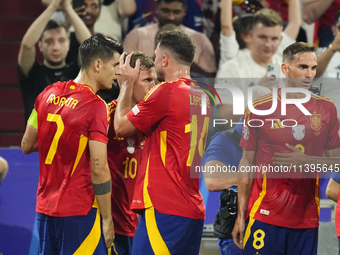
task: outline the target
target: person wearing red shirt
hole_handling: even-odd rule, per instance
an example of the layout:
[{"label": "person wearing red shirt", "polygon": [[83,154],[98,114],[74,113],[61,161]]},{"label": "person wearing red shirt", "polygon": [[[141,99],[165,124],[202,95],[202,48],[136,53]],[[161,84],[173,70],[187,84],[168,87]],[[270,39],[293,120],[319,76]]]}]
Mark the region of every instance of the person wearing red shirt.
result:
[{"label": "person wearing red shirt", "polygon": [[39,150],[40,170],[39,184],[37,194],[38,229],[40,242],[39,254],[107,254],[114,238],[113,220],[111,214],[111,178],[107,160],[107,130],[109,122],[107,106],[103,100],[95,94],[99,89],[110,89],[112,85],[112,80],[116,78],[122,45],[99,35],[95,35],[83,42],[79,49],[79,60],[81,68],[81,72],[76,79],[65,82],[58,82],[47,87],[36,99],[34,108],[28,122],[22,142],[22,150],[26,154]]},{"label": "person wearing red shirt", "polygon": [[[246,178],[238,178],[238,184],[239,192],[238,215],[233,232],[233,239],[240,249],[244,249],[244,254],[295,254],[317,254],[317,246],[320,202],[319,193],[319,184],[317,176],[306,177],[305,173],[295,172],[272,172],[274,152],[287,152],[286,143],[292,144],[308,155],[317,156],[322,156],[323,152],[328,156],[336,149],[340,147],[339,128],[335,106],[328,98],[312,95],[309,101],[303,105],[312,116],[305,116],[296,105],[290,104],[286,105],[287,116],[281,116],[281,104],[277,103],[277,109],[270,115],[257,115],[246,110],[245,119],[246,124],[243,128],[241,141],[240,145],[245,149],[239,167],[240,173],[246,168],[256,167],[261,170],[264,166],[267,171],[254,171],[254,178],[250,175]],[[315,45],[298,42],[287,47],[283,53],[283,62],[281,69],[287,78],[286,83],[286,88],[301,88],[308,89],[316,73],[317,62],[316,49]],[[252,102],[256,110],[266,110],[270,108],[274,100],[281,101],[281,88],[276,95],[269,94]],[[303,93],[294,92],[287,94],[287,98],[298,99],[306,97]],[[254,119],[263,121],[264,125],[260,127],[255,127],[248,122]],[[289,126],[282,124],[285,119],[295,120]],[[247,226],[245,231],[245,222],[247,218]]]},{"label": "person wearing red shirt", "polygon": [[[108,132],[108,160],[112,181],[112,192],[111,197],[112,215],[114,223],[115,235],[113,250],[121,255],[130,254],[136,229],[138,224],[137,214],[131,211],[131,206],[135,185],[143,151],[145,137],[142,132],[138,132],[130,137],[118,137],[115,132],[114,127],[114,120],[117,104],[117,100],[113,100],[109,105],[110,115],[111,120]],[[130,65],[133,69],[136,64],[136,60],[139,59],[141,64],[138,78],[134,85],[131,108],[142,100],[147,93],[155,84],[156,75],[153,60],[141,52],[132,52]]]},{"label": "person wearing red shirt", "polygon": [[[190,78],[190,69],[195,53],[195,47],[190,37],[181,31],[169,31],[159,35],[159,43],[155,52],[155,63],[157,78],[162,82],[149,91],[142,101],[131,109],[132,85],[139,73],[139,64],[133,69],[121,59],[121,74],[118,80],[121,86],[121,91],[115,117],[115,130],[118,136],[128,137],[135,133],[139,130],[146,134],[146,138],[140,170],[135,188],[132,209],[142,215],[136,231],[132,254],[156,254],[198,254],[202,234],[205,209],[202,197],[199,191],[199,181],[191,167],[199,166],[204,149],[210,116],[210,105],[202,106],[198,102],[207,96]],[[125,61],[129,64],[129,55]]]}]

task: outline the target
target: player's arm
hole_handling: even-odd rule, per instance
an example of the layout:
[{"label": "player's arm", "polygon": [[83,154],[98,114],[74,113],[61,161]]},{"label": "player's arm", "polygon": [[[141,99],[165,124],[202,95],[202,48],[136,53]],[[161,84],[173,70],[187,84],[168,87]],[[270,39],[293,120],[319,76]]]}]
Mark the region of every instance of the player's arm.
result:
[{"label": "player's arm", "polygon": [[[232,175],[233,173],[219,173],[220,175],[216,173],[211,173],[205,172],[204,174],[204,178],[205,184],[208,190],[211,191],[220,191],[228,188],[234,185],[238,185],[237,184],[236,172],[234,176],[230,176],[230,178],[226,178],[225,179],[226,175]],[[217,167],[225,168],[227,167],[223,162],[216,160],[212,160],[205,163],[204,167],[208,170],[210,166],[211,167],[215,169]]]},{"label": "player's arm", "polygon": [[291,39],[296,40],[297,37],[302,23],[301,19],[301,15],[300,0],[290,0],[288,6],[288,23],[285,29],[284,30],[285,34],[289,36]]},{"label": "player's arm", "polygon": [[51,3],[38,18],[34,21],[25,34],[21,42],[18,58],[18,64],[23,74],[27,77],[35,61],[35,45],[39,40],[42,34],[45,27],[50,19],[52,15],[59,7],[62,0],[52,0]]},{"label": "player's arm", "polygon": [[21,147],[24,154],[29,154],[33,152],[37,152],[38,150],[38,132],[37,128],[34,127],[29,124],[27,124],[25,132],[21,142]]},{"label": "player's arm", "polygon": [[93,140],[89,140],[89,146],[91,162],[91,176],[92,180],[93,188],[102,218],[102,223],[103,231],[105,239],[106,247],[109,248],[112,244],[113,239],[114,241],[114,232],[113,221],[111,213],[111,178],[110,171],[108,166],[107,157],[107,146],[105,143]]},{"label": "player's arm", "polygon": [[117,136],[122,137],[126,137],[135,134],[138,130],[127,117],[127,113],[131,110],[133,86],[139,75],[140,64],[140,60],[138,58],[136,62],[135,68],[130,67],[131,54],[128,55],[124,62],[125,54],[124,52],[120,58],[120,65],[121,73],[118,77],[118,81],[120,85],[120,91],[119,96],[117,100],[118,102],[114,122],[114,128]]},{"label": "player's arm", "polygon": [[335,0],[304,0],[303,11],[303,19],[307,24],[311,24],[319,19],[329,8],[334,1]]},{"label": "player's arm", "polygon": [[21,142],[21,146],[23,153],[27,155],[28,154],[38,151],[38,119],[37,110],[33,109],[28,121],[27,124],[25,132]]},{"label": "player's arm", "polygon": [[232,234],[234,243],[243,251],[243,242],[245,225],[247,206],[254,180],[253,174],[251,172],[247,173],[243,171],[246,167],[250,167],[256,165],[256,152],[244,149],[243,150],[243,156],[240,162],[238,170],[239,174],[238,173],[239,178],[237,179],[238,193],[238,214]]},{"label": "player's arm", "polygon": [[338,197],[340,185],[340,183],[335,180],[331,178],[330,179],[326,189],[326,196],[330,199],[331,199],[336,202],[338,201]]},{"label": "player's arm", "polygon": [[82,42],[91,37],[91,33],[82,20],[73,8],[72,3],[72,1],[64,0],[62,3],[62,8],[67,14],[71,24],[74,28],[75,30],[75,34],[79,43],[81,44]]}]

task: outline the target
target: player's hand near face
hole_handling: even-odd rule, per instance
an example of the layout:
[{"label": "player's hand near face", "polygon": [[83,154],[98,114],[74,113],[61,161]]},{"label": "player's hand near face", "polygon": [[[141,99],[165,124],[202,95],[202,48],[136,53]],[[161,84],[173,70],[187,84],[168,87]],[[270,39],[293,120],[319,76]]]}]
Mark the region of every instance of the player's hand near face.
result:
[{"label": "player's hand near face", "polygon": [[140,60],[138,59],[137,58],[135,66],[133,69],[130,65],[130,63],[132,55],[130,54],[125,58],[126,53],[124,52],[120,57],[120,73],[118,76],[118,81],[120,86],[133,86],[133,85],[138,78],[139,77],[140,69]]}]

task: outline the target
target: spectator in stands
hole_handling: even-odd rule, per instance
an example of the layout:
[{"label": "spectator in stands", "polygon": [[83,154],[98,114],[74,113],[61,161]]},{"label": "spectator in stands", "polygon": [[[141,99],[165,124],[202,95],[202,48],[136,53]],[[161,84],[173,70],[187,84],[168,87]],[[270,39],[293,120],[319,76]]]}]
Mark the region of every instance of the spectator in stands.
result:
[{"label": "spectator in stands", "polygon": [[163,26],[167,24],[172,24],[179,25],[181,29],[193,39],[196,47],[196,52],[193,65],[192,64],[191,70],[207,77],[213,77],[215,72],[216,72],[215,57],[214,51],[211,43],[207,37],[202,33],[196,31],[182,25],[181,24],[186,14],[186,0],[157,0],[157,18],[160,23],[151,24],[144,27],[134,29],[127,35],[124,41],[124,50],[127,51],[138,50],[143,52],[151,58],[154,54],[154,42],[157,31]]},{"label": "spectator in stands", "polygon": [[319,48],[317,53],[321,55],[318,56],[318,62],[317,77],[320,77],[315,81],[315,85],[322,83],[322,87],[321,92],[322,96],[327,96],[333,100],[337,108],[338,113],[338,117],[340,120],[340,89],[339,85],[340,75],[340,29],[339,31],[340,23],[340,11],[339,9],[334,18],[334,23],[332,26],[332,30],[335,37],[332,43],[327,47]]},{"label": "spectator in stands", "polygon": [[[134,14],[129,18],[128,31],[129,32],[134,28],[143,26],[151,22],[155,22],[157,14],[157,0],[133,0],[136,4],[136,10]],[[186,14],[182,22],[183,25],[199,32],[203,32],[203,25],[202,18],[203,16],[200,5],[198,0],[185,0],[189,10]]]},{"label": "spectator in stands", "polygon": [[[71,23],[74,27],[78,40],[82,42],[91,36],[90,32],[74,10],[70,1],[64,0],[52,0],[51,4],[44,11],[31,25],[24,36],[21,43],[18,59],[18,73],[25,109],[25,119],[27,120],[34,106],[35,99],[45,87],[58,81],[66,81],[75,78],[79,72],[79,68],[76,62],[66,65],[65,59],[69,48],[69,36],[67,28],[64,24],[56,21],[50,20],[51,15],[59,8],[63,9],[68,15]],[[39,41],[39,50],[42,52],[44,59],[43,65],[37,62],[35,56],[35,44]]]},{"label": "spectator in stands", "polygon": [[303,15],[303,19],[307,24],[311,24],[315,21],[315,39],[319,40],[318,44],[320,48],[321,47],[326,47],[333,41],[334,37],[332,30],[332,26],[334,22],[333,18],[335,14],[340,8],[340,0],[304,0]]},{"label": "spectator in stands", "polygon": [[[222,0],[220,4],[221,10],[221,37],[220,41],[221,47],[221,58],[220,65],[224,64],[228,60],[236,57],[239,49],[249,48],[248,45],[255,36],[253,34],[249,38],[249,33],[252,29],[254,34],[255,27],[254,22],[262,23],[257,19],[254,21],[250,17],[248,22],[244,22],[247,20],[242,20],[242,22],[236,23],[239,33],[234,29],[232,19],[232,6],[233,0]],[[289,7],[289,21],[283,32],[281,33],[282,41],[276,53],[280,54],[280,59],[282,54],[282,50],[287,46],[295,41],[299,31],[298,27],[301,23],[300,6],[299,0],[291,0]],[[278,24],[282,27],[283,22],[278,13],[266,9],[262,9],[256,15],[263,17],[270,23],[275,23],[274,19],[277,19]],[[276,26],[262,24],[267,28]],[[269,60],[271,62],[270,57]]]},{"label": "spectator in stands", "polygon": [[[233,78],[232,82],[243,91],[243,95],[247,98],[247,88],[255,84],[267,86],[272,86],[278,82],[271,79],[262,79],[259,84],[259,79],[264,78],[268,75],[267,68],[270,64],[272,69],[276,70],[276,78],[284,78],[280,70],[282,62],[282,50],[289,45],[293,43],[298,34],[301,23],[300,5],[299,0],[291,0],[289,4],[289,23],[282,34],[282,19],[278,13],[270,9],[262,9],[255,14],[254,21],[252,29],[244,39],[249,49],[233,58],[232,56],[221,56],[221,60],[232,58],[220,66],[217,74],[217,78]],[[219,106],[220,117],[226,119],[232,119],[237,122],[241,116],[232,115],[233,108],[231,104],[232,100],[230,90],[221,88],[216,90],[222,99],[223,106]],[[233,28],[229,25],[222,28],[221,48],[221,52],[228,52],[232,54],[237,54],[239,47],[234,36]],[[231,0],[222,0],[226,7],[231,6]],[[227,45],[228,37],[234,38]],[[228,23],[231,24],[231,16]],[[226,47],[234,48],[232,50]]]},{"label": "spectator in stands", "polygon": [[5,177],[8,171],[8,164],[6,160],[0,156],[0,184],[1,182]]},{"label": "spectator in stands", "polygon": [[[122,0],[104,1],[102,6],[102,0],[84,0],[84,5],[80,6],[74,6],[75,11],[80,17],[88,28],[92,35],[96,33],[101,33],[115,40],[121,41],[122,37],[122,29],[121,27],[122,19],[131,15],[136,11],[136,7],[135,0]],[[70,49],[66,59],[66,63],[71,63],[77,59],[78,51],[80,44],[74,32],[70,32]],[[52,0],[42,0],[43,4],[48,6]]]}]

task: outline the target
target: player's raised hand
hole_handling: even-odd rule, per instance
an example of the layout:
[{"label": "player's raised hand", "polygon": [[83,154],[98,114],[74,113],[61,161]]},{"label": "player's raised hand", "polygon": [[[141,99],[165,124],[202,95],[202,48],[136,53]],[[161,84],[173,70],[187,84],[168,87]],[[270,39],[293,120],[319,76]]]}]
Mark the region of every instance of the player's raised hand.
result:
[{"label": "player's raised hand", "polygon": [[110,219],[106,219],[108,220],[103,219],[102,222],[103,232],[105,240],[106,247],[109,249],[110,248],[115,237],[114,227],[112,218]]},{"label": "player's raised hand", "polygon": [[236,246],[240,249],[243,250],[243,241],[244,237],[245,223],[243,219],[239,217],[237,217],[232,233],[233,241]]},{"label": "player's raised hand", "polygon": [[120,73],[118,76],[118,81],[120,86],[133,86],[134,82],[138,79],[140,71],[140,59],[136,59],[135,67],[131,67],[131,58],[133,53],[128,54],[127,56],[125,52],[120,56]]}]

